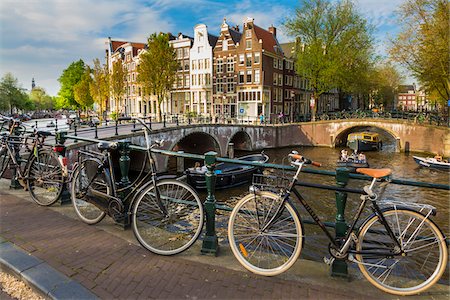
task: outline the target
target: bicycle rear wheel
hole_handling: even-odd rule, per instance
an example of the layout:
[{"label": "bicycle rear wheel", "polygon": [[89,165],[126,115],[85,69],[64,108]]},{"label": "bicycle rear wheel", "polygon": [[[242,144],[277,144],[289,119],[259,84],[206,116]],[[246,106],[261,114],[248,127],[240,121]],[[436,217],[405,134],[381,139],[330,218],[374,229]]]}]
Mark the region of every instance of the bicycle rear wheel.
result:
[{"label": "bicycle rear wheel", "polygon": [[107,180],[104,170],[99,174],[96,173],[100,164],[97,160],[87,159],[78,166],[74,172],[71,183],[71,197],[73,206],[78,217],[84,222],[91,225],[100,222],[105,217],[106,213],[98,207],[92,203],[95,199],[91,191],[97,191],[109,195],[111,191],[109,180]]},{"label": "bicycle rear wheel", "polygon": [[440,279],[446,267],[448,258],[448,252],[445,239],[437,226],[429,219],[414,211],[403,209],[392,209],[382,213],[406,255],[386,255],[381,253],[398,251],[398,247],[389,235],[386,229],[377,216],[373,216],[365,222],[360,231],[357,251],[370,251],[372,254],[360,254],[356,256],[358,261],[365,264],[358,264],[359,268],[368,281],[385,292],[398,295],[413,295],[424,291],[429,288]]},{"label": "bicycle rear wheel", "polygon": [[259,275],[270,276],[275,276],[289,269],[296,261],[300,254],[302,246],[302,226],[296,210],[289,202],[285,202],[284,206],[281,213],[267,229],[263,230],[263,228],[274,216],[282,199],[277,195],[270,192],[261,192],[257,194],[248,194],[237,203],[230,216],[228,228],[228,237],[231,248],[238,261],[248,270]]},{"label": "bicycle rear wheel", "polygon": [[204,221],[204,215],[203,206],[196,192],[188,185],[182,182],[175,180],[162,180],[157,182],[157,186],[160,196],[159,202],[155,193],[155,187],[152,185],[144,190],[133,206],[132,223],[133,232],[141,245],[150,251],[162,255],[172,255],[180,253],[190,247],[196,240],[201,233]]},{"label": "bicycle rear wheel", "polygon": [[37,155],[29,154],[33,156],[27,171],[27,187],[32,198],[36,203],[42,206],[48,206],[54,204],[59,198],[62,192],[64,181],[63,171],[61,166],[55,153],[50,151],[39,151]]}]

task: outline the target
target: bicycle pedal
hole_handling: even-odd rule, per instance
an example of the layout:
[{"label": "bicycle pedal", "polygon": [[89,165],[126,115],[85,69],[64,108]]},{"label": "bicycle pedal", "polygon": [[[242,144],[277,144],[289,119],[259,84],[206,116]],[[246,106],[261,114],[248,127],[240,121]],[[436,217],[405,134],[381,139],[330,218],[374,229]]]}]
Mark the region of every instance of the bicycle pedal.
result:
[{"label": "bicycle pedal", "polygon": [[329,257],[324,257],[323,259],[325,264],[329,265],[329,266],[333,263],[335,259],[336,258],[332,257],[327,258]]}]

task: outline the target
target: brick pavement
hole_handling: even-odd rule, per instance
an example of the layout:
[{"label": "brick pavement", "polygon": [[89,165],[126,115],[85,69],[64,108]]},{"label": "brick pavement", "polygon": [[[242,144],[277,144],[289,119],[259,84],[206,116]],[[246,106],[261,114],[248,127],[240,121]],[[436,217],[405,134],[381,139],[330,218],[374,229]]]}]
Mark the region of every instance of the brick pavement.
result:
[{"label": "brick pavement", "polygon": [[[298,279],[294,280],[277,277],[262,277],[246,272],[235,271],[221,266],[200,263],[185,259],[181,256],[168,257],[155,255],[139,246],[131,243],[124,239],[93,226],[88,225],[48,208],[39,206],[24,199],[11,195],[6,191],[0,190],[0,235],[33,255],[45,261],[51,266],[72,279],[77,281],[103,299],[214,299],[282,299],[355,299],[368,298],[379,299],[380,295],[372,294],[363,289],[339,289],[325,285],[322,281],[313,283],[309,280]],[[380,296],[388,298],[387,293]]]}]

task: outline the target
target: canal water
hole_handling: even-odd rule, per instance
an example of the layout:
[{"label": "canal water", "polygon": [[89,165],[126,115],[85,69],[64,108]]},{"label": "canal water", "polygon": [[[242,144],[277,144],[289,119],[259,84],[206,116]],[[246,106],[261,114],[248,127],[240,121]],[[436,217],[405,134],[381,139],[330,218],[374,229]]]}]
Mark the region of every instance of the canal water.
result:
[{"label": "canal water", "polygon": [[[435,170],[419,167],[413,160],[413,154],[396,153],[393,143],[385,143],[381,152],[365,152],[371,168],[390,168],[393,172],[392,178],[446,184],[450,184],[450,172]],[[407,202],[429,204],[437,208],[437,215],[432,219],[439,225],[445,236],[450,236],[449,223],[450,191],[399,185],[390,183],[383,196],[384,199],[397,200]],[[336,169],[336,162],[342,148],[306,147],[297,146],[275,149],[268,149],[264,151],[270,158],[269,163],[288,164],[286,157],[294,149],[304,156],[318,162],[322,163],[322,167],[317,169],[332,170]],[[323,221],[334,222],[336,213],[335,196],[334,191],[329,191],[312,188],[299,187],[300,192]],[[312,225],[305,225],[305,247],[302,253],[303,258],[315,260],[319,260],[328,255],[328,240],[318,226]],[[224,202],[233,207],[237,200],[248,192],[248,186],[234,188],[216,192],[217,201]],[[308,182],[335,185],[335,177],[330,176],[302,173],[300,179]],[[345,213],[345,218],[349,222],[354,215],[360,200],[358,195],[349,193]],[[351,179],[347,187],[360,188],[369,183],[369,181]],[[302,219],[311,219],[309,214],[297,204]],[[225,217],[222,223],[219,216],[218,222],[225,234],[226,227]],[[370,213],[367,209],[361,220]],[[246,152],[238,152],[236,156],[247,154]],[[291,176],[293,173],[286,173],[281,175]],[[227,212],[218,212],[226,216]],[[275,173],[280,176],[281,170]],[[333,234],[334,229],[330,228]]]}]

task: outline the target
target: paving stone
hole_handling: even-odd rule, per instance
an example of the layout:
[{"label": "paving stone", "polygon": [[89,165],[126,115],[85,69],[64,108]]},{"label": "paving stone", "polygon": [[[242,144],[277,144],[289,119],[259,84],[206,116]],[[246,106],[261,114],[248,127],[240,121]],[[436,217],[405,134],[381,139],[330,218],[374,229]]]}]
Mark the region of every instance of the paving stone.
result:
[{"label": "paving stone", "polygon": [[43,293],[48,294],[53,290],[57,288],[58,286],[69,282],[71,280],[65,276],[58,272],[47,264],[41,264],[26,270],[21,273],[22,276],[25,281],[34,286],[43,292]]},{"label": "paving stone", "polygon": [[83,286],[77,282],[71,280],[68,282],[66,282],[57,286],[54,290],[50,291],[49,296],[55,299],[72,299],[76,300],[83,299],[83,300],[98,299],[97,297]]}]

